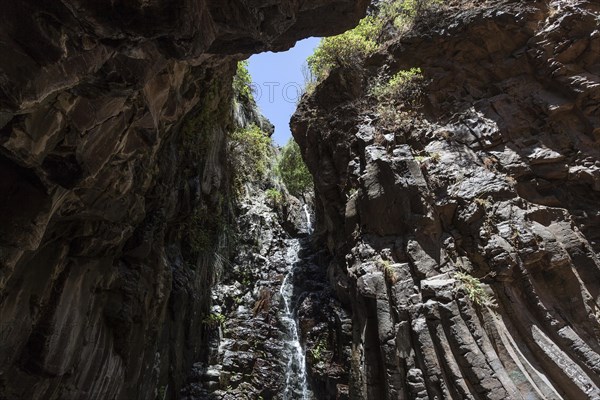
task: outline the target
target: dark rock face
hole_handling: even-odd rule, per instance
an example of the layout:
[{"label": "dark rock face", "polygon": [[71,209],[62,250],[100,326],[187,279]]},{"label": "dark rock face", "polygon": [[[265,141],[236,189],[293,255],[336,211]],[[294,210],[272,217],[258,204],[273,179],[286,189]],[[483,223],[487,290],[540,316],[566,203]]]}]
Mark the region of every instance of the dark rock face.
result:
[{"label": "dark rock face", "polygon": [[[328,273],[333,289],[352,315],[351,367],[348,382],[350,399],[594,399],[600,397],[600,320],[598,312],[600,267],[600,34],[598,30],[599,4],[591,1],[553,2],[496,1],[454,8],[418,25],[412,33],[390,43],[385,52],[368,59],[365,68],[334,70],[310,98],[305,98],[292,122],[294,135],[315,178],[318,233],[333,256]],[[425,80],[419,108],[395,109],[392,120],[369,98],[368,83],[385,66],[392,72],[420,66]]]},{"label": "dark rock face", "polygon": [[[0,36],[0,399],[153,399],[157,392],[174,396],[192,364],[206,351],[207,340],[201,327],[210,303],[210,289],[216,277],[216,254],[230,252],[218,226],[231,217],[225,134],[232,127],[231,82],[237,60],[255,51],[287,49],[299,38],[342,31],[357,21],[366,7],[366,1],[202,1],[190,0],[110,1],[71,0],[58,2],[22,1],[2,5]],[[198,236],[200,228],[210,234]]]},{"label": "dark rock face", "polygon": [[[291,237],[283,228],[287,225],[280,215],[281,205],[274,206],[259,188],[255,188],[250,196],[246,197],[241,204],[237,228],[242,238],[231,261],[224,266],[222,279],[213,289],[212,323],[207,326],[211,336],[209,358],[195,363],[188,383],[182,390],[182,400],[225,399],[302,399],[302,387],[299,381],[301,368],[294,344],[306,342],[308,349],[316,345],[315,338],[323,329],[323,312],[344,311],[330,292],[323,263],[313,251],[308,237]],[[289,311],[299,316],[304,325],[299,330],[286,313],[286,300]],[[292,328],[297,333],[304,332],[299,341],[292,343],[293,335]],[[290,231],[296,233],[302,230],[302,225]],[[295,204],[289,197],[284,203]]]}]

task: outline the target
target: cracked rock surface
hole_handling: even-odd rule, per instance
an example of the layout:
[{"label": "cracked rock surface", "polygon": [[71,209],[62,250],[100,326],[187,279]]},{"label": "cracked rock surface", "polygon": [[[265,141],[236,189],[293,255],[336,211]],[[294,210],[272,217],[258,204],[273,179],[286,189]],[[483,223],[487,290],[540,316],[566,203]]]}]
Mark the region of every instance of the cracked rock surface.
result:
[{"label": "cracked rock surface", "polygon": [[288,49],[300,38],[338,33],[354,25],[366,10],[366,0],[284,1],[200,0],[72,0],[50,1],[26,0],[4,4],[0,24],[0,399],[59,399],[153,399],[159,393],[174,398],[194,361],[207,351],[208,342],[200,326],[210,304],[210,290],[216,278],[217,254],[227,253],[223,238],[200,236],[199,231],[214,235],[223,221],[234,219],[229,190],[232,171],[228,170],[226,133],[234,128],[231,82],[238,61],[256,52]]},{"label": "cracked rock surface", "polygon": [[[311,96],[304,98],[292,121],[292,131],[316,180],[317,233],[332,257],[328,273],[333,290],[351,315],[352,329],[350,374],[347,380],[351,399],[600,399],[600,259],[600,49],[600,7],[596,1],[462,2],[432,16],[367,60],[362,67],[335,69]],[[415,102],[406,99],[393,110],[383,110],[370,94],[369,84],[385,67],[390,74],[418,66],[422,71],[422,93]]]}]

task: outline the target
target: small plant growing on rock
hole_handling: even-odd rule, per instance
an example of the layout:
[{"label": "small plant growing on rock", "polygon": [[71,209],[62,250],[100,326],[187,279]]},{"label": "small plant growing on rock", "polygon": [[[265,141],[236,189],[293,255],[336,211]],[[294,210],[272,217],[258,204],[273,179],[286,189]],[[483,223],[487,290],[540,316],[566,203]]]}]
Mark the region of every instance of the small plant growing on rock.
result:
[{"label": "small plant growing on rock", "polygon": [[491,298],[485,291],[480,280],[479,279],[468,274],[463,272],[458,272],[453,276],[458,282],[458,289],[461,289],[474,304],[481,306],[490,306],[494,304]]},{"label": "small plant growing on rock", "polygon": [[203,321],[203,323],[212,328],[218,327],[223,325],[226,319],[225,315],[224,315],[220,313],[210,313]]},{"label": "small plant growing on rock", "polygon": [[278,206],[282,202],[283,198],[283,196],[281,192],[275,189],[271,188],[265,191],[265,194],[268,201],[274,206]]},{"label": "small plant growing on rock", "polygon": [[414,106],[414,101],[420,94],[424,77],[420,68],[415,67],[408,69],[399,71],[386,81],[376,80],[373,84],[370,91],[371,95],[375,97],[379,102],[384,101],[395,102],[399,100],[409,101]]},{"label": "small plant growing on rock", "polygon": [[479,197],[474,199],[474,202],[479,205],[485,208],[489,207],[491,204],[490,200],[485,198],[484,198]]},{"label": "small plant growing on rock", "polygon": [[156,398],[156,400],[164,400],[166,397],[167,393],[166,388],[167,390],[166,386],[162,385],[157,391]]},{"label": "small plant growing on rock", "polygon": [[416,110],[420,107],[420,103],[422,96],[422,91],[425,81],[420,68],[412,68],[399,71],[388,79],[386,70],[382,71],[381,75],[371,81],[369,91],[371,96],[377,103],[377,113],[379,117],[381,126],[393,131],[398,130],[409,121],[414,121],[416,117]]},{"label": "small plant growing on rock", "polygon": [[498,161],[491,157],[484,157],[483,160],[483,164],[486,169],[491,171],[495,169],[495,166],[497,162]]},{"label": "small plant growing on rock", "polygon": [[515,247],[515,248],[519,248],[520,247],[520,243],[521,233],[518,226],[511,224],[510,227],[511,233],[510,240]]},{"label": "small plant growing on rock", "polygon": [[514,187],[517,183],[518,182],[514,177],[510,176],[506,176],[505,179],[508,184],[512,187]]},{"label": "small plant growing on rock", "polygon": [[351,187],[348,191],[346,195],[346,198],[349,199],[354,196],[358,193],[358,189],[354,187]]},{"label": "small plant growing on rock", "polygon": [[383,145],[386,141],[385,136],[381,131],[377,131],[374,135],[374,141],[373,139],[374,144],[379,145]]},{"label": "small plant growing on rock", "polygon": [[380,126],[390,131],[397,131],[406,129],[408,123],[414,120],[415,116],[413,112],[409,112],[398,108],[393,104],[385,102],[380,102],[377,106],[376,110],[380,120]]},{"label": "small plant growing on rock", "polygon": [[[304,83],[303,91],[302,95],[306,94],[311,96],[314,92],[318,83],[318,77],[313,70],[309,67],[308,60],[302,64],[302,71]],[[301,100],[302,96],[299,95],[298,102]]]},{"label": "small plant growing on rock", "polygon": [[385,0],[378,3],[379,10],[378,15],[382,22],[383,27],[392,28],[397,31],[404,31],[410,28],[416,20],[423,17],[427,13],[443,5],[443,0]]},{"label": "small plant growing on rock", "polygon": [[314,362],[317,363],[324,361],[324,353],[326,350],[326,346],[327,344],[325,339],[324,338],[320,338],[318,342],[316,344],[310,351],[311,356]]},{"label": "small plant growing on rock", "polygon": [[433,152],[435,153],[425,153],[428,155],[418,155],[414,157],[415,161],[416,161],[421,164],[431,161],[433,163],[438,163],[441,159],[441,154],[437,152]]},{"label": "small plant growing on rock", "polygon": [[452,139],[453,135],[454,134],[450,131],[446,129],[441,129],[437,131],[436,130],[435,134],[443,139],[447,141],[449,141]]},{"label": "small plant growing on rock", "polygon": [[[243,267],[243,268],[237,271],[237,276],[236,280],[241,283],[243,287],[251,287],[253,282],[253,277],[251,272],[249,268],[245,267]],[[255,248],[259,248],[260,244],[257,240],[254,244]]]},{"label": "small plant growing on rock", "polygon": [[392,285],[396,283],[398,279],[390,261],[384,259],[379,262],[379,264],[384,274],[385,279]]}]

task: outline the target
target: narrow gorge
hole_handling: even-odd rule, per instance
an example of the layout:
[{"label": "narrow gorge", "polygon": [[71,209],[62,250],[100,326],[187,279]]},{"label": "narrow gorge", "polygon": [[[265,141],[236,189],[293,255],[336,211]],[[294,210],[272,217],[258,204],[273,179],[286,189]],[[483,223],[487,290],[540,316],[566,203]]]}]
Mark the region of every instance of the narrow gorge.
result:
[{"label": "narrow gorge", "polygon": [[[51,2],[24,0],[3,4],[0,28],[0,400],[210,400],[600,399],[600,3],[596,0],[111,0],[62,0]],[[312,74],[289,125],[313,182],[301,192],[286,184],[280,165],[283,151],[269,143],[274,126],[262,115],[240,75],[240,62],[261,51],[284,51],[307,36],[326,37],[308,61]]]}]

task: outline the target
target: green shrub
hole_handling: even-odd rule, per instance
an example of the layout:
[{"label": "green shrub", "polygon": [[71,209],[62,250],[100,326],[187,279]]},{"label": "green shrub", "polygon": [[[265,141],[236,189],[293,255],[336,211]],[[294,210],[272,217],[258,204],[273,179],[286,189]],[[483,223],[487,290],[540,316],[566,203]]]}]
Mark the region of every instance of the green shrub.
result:
[{"label": "green shrub", "polygon": [[271,138],[257,126],[253,124],[245,128],[239,129],[232,133],[230,137],[231,157],[230,161],[234,175],[234,183],[238,190],[245,181],[256,181],[264,178],[266,174],[272,152]]},{"label": "green shrub", "polygon": [[405,86],[416,80],[422,79],[422,72],[420,68],[411,68],[407,70],[400,70],[392,77],[388,83],[388,85],[391,91],[396,91]]},{"label": "green shrub", "polygon": [[233,83],[233,88],[236,95],[247,98],[249,100],[253,100],[251,85],[252,83],[252,79],[250,74],[248,70],[248,66],[249,62],[246,60],[238,62],[236,75],[234,76]]},{"label": "green shrub", "polygon": [[388,100],[392,101],[404,99],[413,100],[420,94],[421,87],[423,80],[422,72],[420,68],[412,68],[405,70],[400,70],[388,80],[383,82],[377,81],[372,85],[370,93],[380,101],[384,101]]},{"label": "green shrub", "polygon": [[395,284],[396,283],[398,278],[394,269],[390,261],[385,259],[381,259],[378,264],[384,274],[385,280],[391,284]]},{"label": "green shrub", "polygon": [[443,0],[389,0],[387,1],[383,1],[379,4],[377,13],[384,26],[392,26],[398,30],[408,29],[416,19],[423,16],[426,12],[430,11],[436,7],[443,5]]},{"label": "green shrub", "polygon": [[458,282],[458,288],[464,290],[465,293],[474,304],[482,306],[490,306],[494,304],[491,298],[485,291],[480,280],[477,278],[465,273],[461,272],[456,272],[454,277]]},{"label": "green shrub", "polygon": [[399,71],[388,79],[385,72],[382,73],[370,83],[370,95],[374,97],[377,102],[377,112],[380,118],[380,125],[390,130],[394,130],[401,129],[402,125],[415,116],[415,110],[421,107],[422,92],[425,82],[420,68],[412,68]]},{"label": "green shrub", "polygon": [[378,47],[376,40],[381,30],[381,25],[375,16],[367,16],[359,22],[358,26],[342,34],[335,36],[322,39],[315,51],[307,60],[308,66],[312,74],[319,80],[325,78],[331,69],[337,66],[349,66],[362,61],[366,57],[376,51]]},{"label": "green shrub", "polygon": [[269,188],[271,189],[267,189],[265,193],[267,198],[272,204],[276,206],[282,202],[283,197],[281,192],[275,189]]},{"label": "green shrub", "polygon": [[313,348],[311,349],[310,350],[310,354],[312,358],[313,362],[318,363],[324,361],[324,356],[327,349],[327,343],[325,339],[321,337],[315,344]]},{"label": "green shrub", "polygon": [[310,71],[317,81],[324,79],[332,69],[338,66],[349,66],[359,64],[367,57],[375,52],[390,31],[406,29],[411,26],[414,21],[435,7],[443,4],[443,0],[382,0],[377,5],[374,12],[362,19],[356,27],[339,35],[322,39],[315,51],[307,60]]},{"label": "green shrub", "polygon": [[216,327],[221,326],[225,323],[226,319],[225,315],[224,315],[220,313],[210,313],[205,319],[204,317],[203,323],[212,328]]},{"label": "green shrub", "polygon": [[299,196],[302,195],[312,188],[313,180],[311,175],[302,158],[298,144],[291,138],[286,145],[282,149],[277,165],[277,171],[283,182],[290,193],[295,196]]}]

